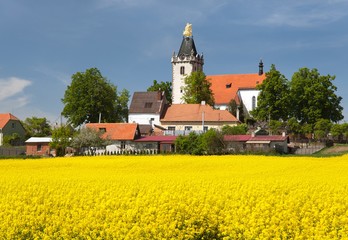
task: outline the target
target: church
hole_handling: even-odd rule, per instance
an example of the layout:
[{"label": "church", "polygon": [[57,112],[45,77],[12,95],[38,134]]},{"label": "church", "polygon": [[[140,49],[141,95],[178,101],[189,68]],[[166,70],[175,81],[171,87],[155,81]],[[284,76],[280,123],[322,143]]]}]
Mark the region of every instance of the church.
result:
[{"label": "church", "polygon": [[[207,80],[211,82],[211,89],[214,95],[215,101],[215,109],[227,110],[229,104],[233,99],[237,104],[238,106],[243,107],[243,111],[246,117],[250,117],[250,111],[257,107],[257,97],[260,91],[256,89],[257,85],[262,83],[266,77],[263,68],[263,63],[260,59],[258,73],[242,74],[207,75]],[[183,104],[185,103],[182,98],[184,93],[183,91],[185,86],[185,78],[195,71],[203,71],[204,59],[203,54],[198,54],[192,34],[192,25],[188,23],[185,28],[180,48],[177,54],[174,52],[171,59],[172,67],[172,104]],[[239,119],[239,111],[237,110],[236,118]]]}]

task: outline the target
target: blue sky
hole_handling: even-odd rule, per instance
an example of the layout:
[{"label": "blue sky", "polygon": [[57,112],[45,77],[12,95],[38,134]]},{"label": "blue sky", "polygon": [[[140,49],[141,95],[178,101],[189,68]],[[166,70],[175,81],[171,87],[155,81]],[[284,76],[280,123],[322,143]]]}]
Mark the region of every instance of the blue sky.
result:
[{"label": "blue sky", "polygon": [[204,72],[208,74],[257,73],[259,59],[262,58],[265,65],[265,71],[269,70],[271,64],[275,64],[276,68],[290,80],[293,74],[302,67],[317,68],[322,75],[336,75],[334,83],[338,87],[337,95],[343,97],[341,104],[344,108],[345,120],[348,120],[348,0],[269,0],[265,1],[253,0],[202,0],[198,1],[182,0],[173,1],[145,0],[68,0],[55,1],[39,0],[34,1],[20,0],[0,0],[0,112],[10,112],[23,120],[27,117],[46,117],[52,123],[59,121],[63,106],[61,100],[73,74],[96,66],[108,80],[117,86],[119,91],[125,88],[131,92],[144,91],[151,85],[154,79],[161,81],[171,81],[171,58],[173,51],[178,52],[182,38],[182,33],[187,22],[192,23],[193,35],[198,52],[204,54],[205,61]]}]

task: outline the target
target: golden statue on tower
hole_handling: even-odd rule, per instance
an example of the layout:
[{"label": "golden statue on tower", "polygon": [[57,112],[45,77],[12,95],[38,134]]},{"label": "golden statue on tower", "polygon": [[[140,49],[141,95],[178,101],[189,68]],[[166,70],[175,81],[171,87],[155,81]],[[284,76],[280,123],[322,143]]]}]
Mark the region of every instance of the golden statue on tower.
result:
[{"label": "golden statue on tower", "polygon": [[183,33],[184,36],[187,37],[191,37],[192,35],[192,24],[188,23],[187,23],[185,27],[185,29]]}]

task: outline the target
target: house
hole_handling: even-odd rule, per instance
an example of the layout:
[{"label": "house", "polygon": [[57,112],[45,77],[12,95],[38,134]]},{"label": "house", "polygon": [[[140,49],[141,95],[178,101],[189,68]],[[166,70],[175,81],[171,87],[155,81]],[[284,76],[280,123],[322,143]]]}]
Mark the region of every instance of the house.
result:
[{"label": "house", "polygon": [[285,133],[281,135],[255,135],[254,133],[250,135],[225,135],[224,140],[226,147],[228,151],[236,153],[248,151],[253,152],[265,152],[276,151],[280,153],[288,153],[288,145],[290,142],[289,136],[285,135]]},{"label": "house", "polygon": [[1,114],[0,115],[0,146],[2,146],[4,142],[4,137],[8,136],[12,136],[16,135],[17,139],[11,144],[14,145],[22,145],[24,141],[25,135],[25,130],[22,124],[19,119],[10,113],[3,113]]},{"label": "house", "polygon": [[86,128],[91,128],[96,130],[102,132],[101,137],[106,140],[109,140],[111,144],[107,149],[107,151],[114,151],[121,152],[135,149],[134,142],[135,139],[140,138],[140,132],[139,127],[137,123],[90,123],[86,124]]},{"label": "house", "polygon": [[212,128],[215,129],[219,129],[225,125],[235,126],[239,124],[239,122],[232,114],[225,110],[215,110],[210,106],[203,103],[201,104],[173,104],[167,108],[167,110],[164,116],[161,120],[161,125],[167,129],[165,132],[166,135],[183,135],[187,134],[191,131],[197,131],[204,132]]},{"label": "house", "polygon": [[175,141],[177,137],[178,136],[147,136],[134,140],[136,144],[136,148],[141,151],[152,151],[158,153],[158,152],[163,153],[170,153],[175,152]]},{"label": "house", "polygon": [[[253,110],[257,107],[257,98],[260,91],[256,89],[257,85],[262,83],[266,77],[262,70],[259,74],[236,74],[214,75],[210,75],[206,77],[211,83],[211,89],[214,95],[215,101],[215,107],[221,110],[226,110],[231,100],[235,100],[238,106],[243,103],[243,109],[247,116],[251,114],[248,113]],[[239,112],[237,109],[237,119],[239,119]]]},{"label": "house", "polygon": [[139,125],[140,132],[142,136],[159,134],[163,130],[160,126],[160,119],[163,115],[167,104],[166,98],[163,91],[155,91],[153,92],[135,92],[132,98],[129,110],[128,123],[138,123]]},{"label": "house", "polygon": [[48,156],[52,155],[55,156],[55,151],[51,149],[49,145],[52,140],[52,138],[50,137],[32,137],[25,141],[26,147],[26,155],[31,156]]}]

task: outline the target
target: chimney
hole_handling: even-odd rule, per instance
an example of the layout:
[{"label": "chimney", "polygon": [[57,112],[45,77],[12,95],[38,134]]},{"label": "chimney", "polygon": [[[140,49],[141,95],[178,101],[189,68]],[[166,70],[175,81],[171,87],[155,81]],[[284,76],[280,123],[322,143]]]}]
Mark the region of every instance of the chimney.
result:
[{"label": "chimney", "polygon": [[259,75],[262,75],[263,73],[263,64],[262,59],[260,59],[259,66]]}]

